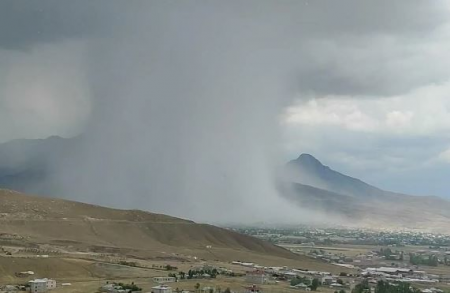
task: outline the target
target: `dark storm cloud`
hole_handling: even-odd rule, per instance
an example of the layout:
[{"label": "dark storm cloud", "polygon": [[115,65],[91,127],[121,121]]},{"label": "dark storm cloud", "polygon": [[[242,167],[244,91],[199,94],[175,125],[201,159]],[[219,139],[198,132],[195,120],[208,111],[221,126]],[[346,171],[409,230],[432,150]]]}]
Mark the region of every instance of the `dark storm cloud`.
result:
[{"label": "dark storm cloud", "polygon": [[444,3],[440,1],[428,2],[430,1],[410,1],[406,0],[394,1],[385,0],[377,1],[368,1],[346,0],[342,1],[316,0],[317,1],[303,1],[304,7],[291,12],[291,16],[299,23],[303,23],[313,35],[317,33],[329,35],[339,35],[352,34],[356,35],[377,34],[397,34],[406,33],[415,35],[426,33],[435,28],[446,21],[446,15],[444,11]]},{"label": "dark storm cloud", "polygon": [[[138,207],[202,220],[249,219],[283,211],[283,217],[305,218],[288,209],[275,193],[273,169],[279,160],[277,119],[283,107],[304,94],[361,94],[372,97],[406,91],[421,84],[440,79],[445,68],[444,63],[413,75],[404,75],[405,71],[426,64],[428,56],[421,46],[416,47],[417,40],[425,38],[434,43],[440,39],[434,34],[442,26],[445,16],[442,2],[415,1],[181,1],[20,1],[0,1],[0,48],[0,60],[5,51],[31,50],[34,55],[19,73],[25,72],[41,58],[42,45],[56,47],[58,53],[70,59],[78,51],[81,66],[72,74],[82,76],[79,86],[84,86],[93,108],[91,117],[86,123],[83,143],[69,163],[57,164],[54,179],[62,193],[83,200],[120,207]],[[73,50],[72,45],[61,46],[68,41],[80,41],[82,49]],[[45,63],[39,66],[42,76],[49,73]],[[9,75],[15,70],[15,63],[3,70]],[[402,49],[408,43],[414,50],[405,53]],[[48,83],[43,88],[47,90],[55,85]]]},{"label": "dark storm cloud", "polygon": [[[321,95],[332,94],[376,96],[399,94],[421,84],[442,81],[441,72],[431,69],[430,76],[406,77],[401,75],[403,70],[411,70],[400,65],[391,67],[386,60],[407,58],[403,53],[398,53],[398,47],[414,42],[418,39],[426,39],[446,21],[447,11],[444,1],[359,1],[355,0],[333,1],[326,0],[306,1],[229,1],[225,3],[220,1],[131,1],[45,0],[41,1],[8,0],[0,2],[0,47],[8,49],[26,49],[35,44],[59,41],[74,38],[114,38],[124,30],[131,34],[144,34],[158,29],[160,38],[172,38],[188,27],[191,34],[185,42],[197,42],[206,46],[227,34],[246,35],[249,41],[241,50],[261,50],[262,45],[286,55],[289,61],[279,59],[275,62],[289,62],[297,66],[289,80],[292,89],[302,92],[314,92]],[[172,31],[164,34],[164,24],[172,17],[179,17],[167,29]],[[384,41],[387,36],[400,41],[394,44]],[[224,42],[223,46],[233,46],[232,37],[228,43]],[[392,77],[397,77],[397,82],[391,83]],[[348,67],[357,67],[351,72]],[[217,34],[209,36],[208,31]],[[267,38],[262,43],[260,38]]]},{"label": "dark storm cloud", "polygon": [[[344,35],[397,34],[405,33],[415,35],[426,34],[446,21],[446,16],[443,1],[408,1],[404,0],[394,1],[369,1],[347,0],[339,1],[321,0],[309,1],[305,0],[293,1],[228,1],[224,3],[220,1],[188,1],[184,2],[174,1],[148,1],[140,0],[122,1],[80,0],[76,1],[64,0],[44,0],[40,1],[20,0],[5,0],[0,2],[0,28],[1,32],[0,45],[10,49],[26,47],[37,42],[49,42],[67,38],[95,35],[98,37],[105,33],[113,33],[116,28],[127,24],[130,16],[151,14],[151,10],[163,9],[186,13],[205,11],[211,11],[210,22],[216,17],[225,16],[231,20],[247,18],[251,22],[262,21],[273,27],[284,26],[288,36],[305,37],[338,37]],[[157,18],[157,13],[151,16]],[[146,10],[141,10],[143,6]]]},{"label": "dark storm cloud", "polygon": [[28,49],[33,45],[41,43],[62,41],[73,38],[92,37],[100,37],[105,34],[111,32],[116,26],[120,25],[121,16],[126,10],[130,6],[119,3],[122,1],[99,1],[79,0],[75,1],[65,0],[45,0],[41,1],[23,0],[5,0],[0,2],[0,47],[6,49]]}]

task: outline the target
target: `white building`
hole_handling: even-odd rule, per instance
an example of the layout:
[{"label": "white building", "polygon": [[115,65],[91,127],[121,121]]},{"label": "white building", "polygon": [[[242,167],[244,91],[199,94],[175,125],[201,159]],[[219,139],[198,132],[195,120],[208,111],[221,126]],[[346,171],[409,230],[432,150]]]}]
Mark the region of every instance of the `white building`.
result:
[{"label": "white building", "polygon": [[330,276],[327,276],[323,277],[321,281],[323,285],[330,285],[334,283],[334,278]]},{"label": "white building", "polygon": [[176,282],[176,278],[174,277],[154,277],[153,280],[154,282],[159,283],[167,283]]},{"label": "white building", "polygon": [[155,293],[172,293],[172,288],[167,286],[168,285],[160,285],[158,286],[152,287],[152,291],[150,292]]},{"label": "white building", "polygon": [[344,286],[341,284],[337,283],[333,283],[329,286],[332,288],[341,288]]},{"label": "white building", "polygon": [[30,288],[30,292],[33,293],[47,292],[49,290],[55,289],[56,287],[56,281],[54,280],[48,279],[44,278],[46,279],[37,279],[30,281],[29,282]]},{"label": "white building", "polygon": [[404,268],[383,267],[382,267],[378,268],[367,268],[365,271],[371,274],[378,273],[383,273],[391,275],[401,275],[399,274],[406,275],[411,275],[415,272],[412,269]]},{"label": "white building", "polygon": [[260,284],[258,285],[264,284],[266,283],[268,278],[264,271],[260,270],[256,270],[256,271],[247,272],[246,276],[246,280],[248,283],[255,284]]},{"label": "white building", "polygon": [[293,279],[297,278],[298,274],[297,276],[297,273],[289,271],[290,272],[287,272],[283,274],[286,278],[290,280]]}]

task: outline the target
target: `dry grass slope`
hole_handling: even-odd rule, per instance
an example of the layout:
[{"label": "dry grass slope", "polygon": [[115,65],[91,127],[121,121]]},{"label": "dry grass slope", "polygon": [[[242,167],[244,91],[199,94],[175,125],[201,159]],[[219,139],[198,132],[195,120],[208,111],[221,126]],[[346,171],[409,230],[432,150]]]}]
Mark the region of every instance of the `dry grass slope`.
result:
[{"label": "dry grass slope", "polygon": [[188,252],[205,251],[205,246],[210,245],[219,250],[230,250],[267,255],[291,259],[298,259],[299,257],[284,249],[254,238],[210,225],[196,223],[164,215],[134,210],[130,211],[114,209],[64,200],[31,196],[8,190],[0,190],[0,233],[4,235],[14,235],[22,238],[29,243],[48,244],[56,244],[60,243],[87,248],[116,248],[128,253],[132,252],[138,254],[143,251],[164,251],[184,250]]}]

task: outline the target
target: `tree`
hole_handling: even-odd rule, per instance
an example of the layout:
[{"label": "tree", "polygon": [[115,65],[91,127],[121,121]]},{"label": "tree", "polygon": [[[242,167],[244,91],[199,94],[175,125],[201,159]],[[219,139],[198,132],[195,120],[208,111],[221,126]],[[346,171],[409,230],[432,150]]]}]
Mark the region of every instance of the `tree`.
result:
[{"label": "tree", "polygon": [[212,270],[210,274],[212,279],[213,278],[217,278],[215,277],[219,274],[216,268],[215,268],[213,269]]},{"label": "tree", "polygon": [[200,283],[196,283],[195,288],[197,290],[199,290],[200,286]]},{"label": "tree", "polygon": [[344,281],[341,279],[337,279],[337,281],[336,282],[341,285],[344,285]]},{"label": "tree", "polygon": [[186,273],[182,271],[179,272],[180,278],[182,280],[186,279]]},{"label": "tree", "polygon": [[310,280],[304,277],[298,277],[297,275],[297,277],[291,280],[290,283],[291,286],[295,286],[301,283],[305,284],[306,285],[310,285]]},{"label": "tree", "polygon": [[405,282],[398,282],[394,284],[390,284],[389,282],[380,280],[377,284],[375,290],[376,293],[413,293],[422,292],[418,289],[414,288],[412,288],[410,284]]},{"label": "tree", "polygon": [[389,286],[390,286],[388,282],[381,280],[379,281],[378,281],[376,286],[375,289],[375,293],[388,293],[389,291]]},{"label": "tree", "polygon": [[352,293],[362,293],[367,290],[370,290],[369,284],[367,279],[364,279],[361,283],[356,285],[354,289],[353,288]]},{"label": "tree", "polygon": [[168,277],[172,277],[175,278],[176,282],[178,279],[178,278],[176,274],[174,273],[170,273],[169,272]]},{"label": "tree", "polygon": [[168,272],[169,271],[176,270],[178,268],[170,265],[166,265],[165,268]]},{"label": "tree", "polygon": [[433,266],[438,266],[439,260],[438,262],[438,257],[435,255],[431,255],[433,256],[429,256],[428,263],[428,265]]},{"label": "tree", "polygon": [[227,287],[224,292],[225,293],[231,293],[231,291],[229,287]]},{"label": "tree", "polygon": [[404,282],[400,282],[396,285],[398,285],[397,290],[397,292],[402,293],[412,293],[411,287],[409,283]]},{"label": "tree", "polygon": [[139,287],[134,284],[135,283],[129,284],[119,283],[115,283],[115,285],[119,286],[126,290],[128,289],[133,292],[136,291],[142,291],[142,288]]},{"label": "tree", "polygon": [[421,265],[438,266],[439,260],[437,256],[436,255],[432,255],[427,258],[425,258],[420,255],[416,255],[412,253],[410,253],[410,263],[414,265]]},{"label": "tree", "polygon": [[310,287],[312,291],[316,291],[320,284],[320,281],[316,278],[314,278]]}]

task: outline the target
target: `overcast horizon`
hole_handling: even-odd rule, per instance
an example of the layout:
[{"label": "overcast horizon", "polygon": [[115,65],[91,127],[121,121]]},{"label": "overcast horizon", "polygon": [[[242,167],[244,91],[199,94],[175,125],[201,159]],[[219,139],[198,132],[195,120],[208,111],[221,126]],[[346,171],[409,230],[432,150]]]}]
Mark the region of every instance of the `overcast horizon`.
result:
[{"label": "overcast horizon", "polygon": [[[445,1],[328,1],[324,0],[272,1],[131,1],[38,1],[6,0],[0,3],[0,143],[20,138],[44,138],[54,135],[69,137],[84,133],[90,143],[74,159],[79,169],[88,168],[92,174],[78,174],[87,187],[95,183],[103,161],[107,161],[111,175],[122,179],[102,184],[94,194],[109,192],[112,200],[120,201],[120,195],[130,191],[140,195],[133,198],[133,205],[147,204],[164,211],[173,209],[165,199],[180,200],[175,194],[188,194],[187,207],[200,198],[212,205],[228,204],[222,198],[229,194],[246,206],[245,194],[267,194],[268,198],[275,192],[271,182],[273,167],[308,152],[333,169],[386,190],[414,195],[433,195],[450,199],[450,105],[450,4]],[[64,170],[61,174],[61,190],[79,190],[66,177],[74,175]],[[140,194],[149,192],[149,186],[165,200],[143,198]],[[136,183],[136,177],[152,182],[144,186]],[[126,162],[122,159],[124,150],[128,150]],[[217,197],[210,199],[208,195],[218,193]]]}]

